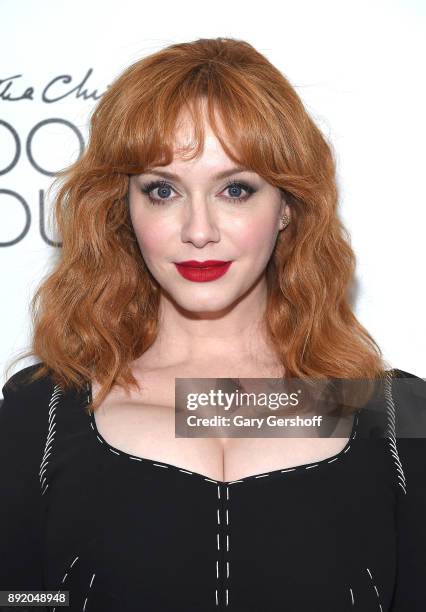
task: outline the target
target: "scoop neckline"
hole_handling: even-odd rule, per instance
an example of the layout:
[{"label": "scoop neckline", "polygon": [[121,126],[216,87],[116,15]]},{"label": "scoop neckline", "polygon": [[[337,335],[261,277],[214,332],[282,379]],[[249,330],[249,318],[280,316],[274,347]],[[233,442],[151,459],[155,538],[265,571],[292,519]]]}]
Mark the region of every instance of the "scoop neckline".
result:
[{"label": "scoop neckline", "polygon": [[[160,460],[152,459],[136,455],[132,455],[113,446],[99,433],[93,410],[88,416],[91,431],[97,440],[105,449],[118,456],[134,461],[138,461],[152,466],[166,468],[185,474],[193,476],[204,481],[214,483],[221,486],[260,480],[264,478],[272,478],[281,477],[286,474],[303,473],[304,471],[318,467],[323,467],[345,457],[350,449],[351,445],[357,434],[360,409],[353,412],[354,414],[351,431],[350,435],[344,447],[337,453],[327,458],[317,461],[268,471],[250,475],[237,479],[229,481],[223,481],[214,479],[202,473]],[[92,398],[92,380],[87,381],[85,396],[88,405]]]}]

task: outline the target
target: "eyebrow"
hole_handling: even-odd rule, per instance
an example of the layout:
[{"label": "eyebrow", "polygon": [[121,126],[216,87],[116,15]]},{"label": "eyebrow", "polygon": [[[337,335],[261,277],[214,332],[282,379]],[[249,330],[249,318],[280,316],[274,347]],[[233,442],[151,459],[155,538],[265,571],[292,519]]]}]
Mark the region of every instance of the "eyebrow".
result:
[{"label": "eyebrow", "polygon": [[[225,178],[233,174],[237,174],[243,172],[251,172],[247,168],[236,166],[229,169],[215,174],[214,177],[216,179],[220,179]],[[155,170],[147,169],[143,174],[153,174],[159,176],[163,176],[175,180],[179,180],[179,176],[173,173],[167,171]]]}]

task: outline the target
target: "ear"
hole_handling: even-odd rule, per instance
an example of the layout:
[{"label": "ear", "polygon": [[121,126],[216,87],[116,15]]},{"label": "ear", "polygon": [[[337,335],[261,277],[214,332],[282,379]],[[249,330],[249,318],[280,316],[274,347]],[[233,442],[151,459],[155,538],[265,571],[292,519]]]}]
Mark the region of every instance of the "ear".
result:
[{"label": "ear", "polygon": [[281,189],[279,189],[281,197],[281,205],[279,214],[281,218],[283,215],[287,215],[290,220],[291,216],[291,213],[290,208],[286,201],[285,192]]},{"label": "ear", "polygon": [[[281,231],[287,227],[287,226],[291,220],[291,213],[289,205],[285,202],[284,196],[283,195],[279,215],[279,231]],[[288,219],[288,221],[284,223],[282,219],[285,215]]]},{"label": "ear", "polygon": [[291,220],[291,211],[289,205],[285,203],[284,199],[283,201],[280,208],[280,217],[282,217],[283,215],[287,215]]}]

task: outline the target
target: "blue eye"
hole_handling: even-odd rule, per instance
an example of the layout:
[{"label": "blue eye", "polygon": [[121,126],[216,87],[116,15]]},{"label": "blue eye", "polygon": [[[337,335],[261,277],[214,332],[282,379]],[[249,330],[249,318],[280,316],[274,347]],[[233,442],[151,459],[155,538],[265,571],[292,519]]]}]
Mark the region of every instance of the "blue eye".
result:
[{"label": "blue eye", "polygon": [[[156,180],[149,183],[145,186],[141,188],[142,192],[148,196],[152,203],[156,204],[157,203],[167,199],[168,193],[172,188],[168,183],[164,181],[160,181]],[[151,196],[151,192],[155,190],[155,189],[159,189],[158,195],[161,197],[155,198]]]},{"label": "blue eye", "polygon": [[[162,204],[171,200],[170,196],[170,192],[175,190],[170,184],[163,180],[150,181],[147,185],[141,187],[141,191],[149,198],[152,204]],[[225,199],[235,202],[242,202],[247,200],[256,190],[248,184],[233,180],[227,184],[224,190],[230,190],[232,196],[230,197],[225,196]],[[157,189],[157,197],[154,197],[150,194]],[[241,190],[245,191],[246,195],[240,196]]]},{"label": "blue eye", "polygon": [[[229,199],[240,202],[247,200],[255,191],[255,189],[243,182],[231,181],[225,188],[225,190],[228,189],[232,191],[234,197],[229,198]],[[239,193],[242,189],[248,193],[244,197],[240,197],[239,194],[235,194],[235,190]]]}]

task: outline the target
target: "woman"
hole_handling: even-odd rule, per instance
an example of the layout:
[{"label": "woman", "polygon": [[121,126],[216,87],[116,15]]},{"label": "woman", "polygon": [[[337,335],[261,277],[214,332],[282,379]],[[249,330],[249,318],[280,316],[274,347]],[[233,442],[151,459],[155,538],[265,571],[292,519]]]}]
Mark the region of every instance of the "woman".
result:
[{"label": "woman", "polygon": [[[1,589],[69,591],[71,611],[204,611],[224,609],[239,611],[418,611],[426,609],[426,457],[424,440],[396,439],[405,413],[424,419],[424,380],[387,366],[376,343],[354,316],[346,295],[354,270],[354,255],[337,213],[338,196],[332,150],[284,76],[247,42],[219,38],[172,45],[130,66],[108,90],[93,113],[89,143],[82,157],[63,173],[54,213],[62,239],[62,251],[56,267],[34,296],[34,330],[32,352],[41,362],[23,369],[6,382],[1,417]],[[175,380],[180,378],[293,379],[303,380],[332,378],[384,380],[388,386],[382,398],[388,426],[379,433],[364,409],[353,410],[347,437],[174,437]],[[399,379],[417,382],[417,386],[395,384]]]}]

